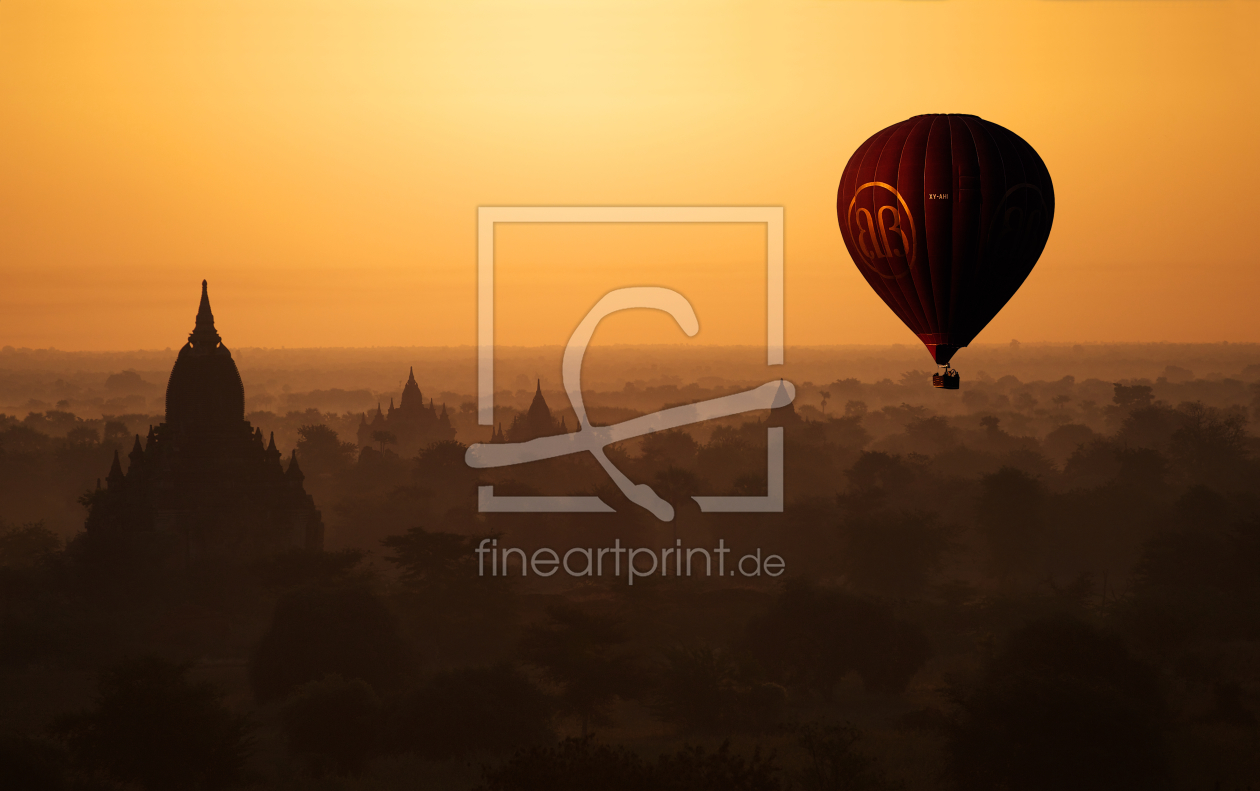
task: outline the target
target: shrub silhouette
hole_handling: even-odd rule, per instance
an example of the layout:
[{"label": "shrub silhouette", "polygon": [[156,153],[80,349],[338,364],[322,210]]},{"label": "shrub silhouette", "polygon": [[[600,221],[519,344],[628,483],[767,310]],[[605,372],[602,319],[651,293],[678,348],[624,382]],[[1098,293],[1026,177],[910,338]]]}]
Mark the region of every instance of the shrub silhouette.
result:
[{"label": "shrub silhouette", "polygon": [[782,788],[773,756],[765,756],[758,750],[748,757],[732,752],[727,742],[711,753],[699,747],[687,747],[676,753],[661,755],[654,764],[622,747],[596,744],[590,736],[579,739],[569,738],[556,747],[534,748],[518,753],[501,765],[485,770],[483,783],[476,791],[629,791],[777,791]]},{"label": "shrub silhouette", "polygon": [[392,716],[391,745],[400,751],[411,750],[424,757],[442,760],[475,751],[502,753],[550,741],[553,737],[551,726],[554,703],[517,669],[505,664],[488,667],[468,667],[440,672],[403,697]]},{"label": "shrub silhouette", "polygon": [[1169,787],[1162,727],[1165,709],[1155,674],[1131,655],[1120,640],[1073,619],[1057,617],[1034,622],[1012,634],[973,691],[958,694],[958,715],[950,727],[947,747],[948,777],[954,788],[978,791],[1017,788],[1033,791],[1069,789],[1118,791],[1125,789],[1152,791]]},{"label": "shrub silhouette", "polygon": [[789,584],[767,612],[751,621],[748,628],[747,647],[751,654],[776,676],[790,683],[829,696],[833,687],[849,672],[857,672],[867,689],[890,694],[901,693],[931,653],[927,638],[918,626],[896,618],[889,606],[860,598],[838,589],[821,588],[803,581]]},{"label": "shrub silhouette", "polygon": [[839,559],[839,568],[850,585],[861,591],[902,598],[919,596],[925,591],[933,575],[940,567],[947,552],[954,547],[951,537],[952,529],[939,525],[937,516],[931,513],[902,511],[894,513],[880,512],[850,516],[840,525],[844,539],[844,550]]},{"label": "shrub silhouette", "polygon": [[660,675],[655,699],[652,708],[657,717],[691,731],[712,733],[758,732],[776,724],[785,702],[785,691],[780,686],[750,678],[724,653],[709,647],[690,648],[678,647],[666,652],[666,663]]},{"label": "shrub silhouette", "polygon": [[300,759],[312,775],[319,776],[326,774],[359,774],[378,749],[380,725],[380,704],[369,684],[357,679],[347,680],[338,675],[328,675],[317,681],[308,682],[297,689],[286,701],[281,710],[281,719],[290,754]]},{"label": "shrub silhouette", "polygon": [[827,725],[813,723],[792,728],[797,744],[808,756],[799,774],[801,791],[884,791],[903,787],[887,781],[871,756],[855,748],[862,735],[858,729],[847,725]]},{"label": "shrub silhouette", "polygon": [[329,674],[361,679],[378,692],[397,687],[401,682],[409,654],[394,617],[384,603],[365,586],[347,585],[334,587],[308,587],[285,594],[277,603],[270,627],[256,648],[250,662],[250,680],[256,698],[261,702],[284,698],[299,686]]},{"label": "shrub silhouette", "polygon": [[53,744],[41,741],[28,736],[9,735],[0,737],[0,788],[28,791],[71,791],[71,789],[89,791],[82,785],[73,785],[69,777],[69,759],[64,750]]},{"label": "shrub silhouette", "polygon": [[628,641],[619,621],[613,618],[589,614],[570,607],[553,606],[548,608],[549,623],[529,628],[522,641],[521,652],[525,660],[541,669],[552,682],[562,686],[559,702],[561,711],[576,716],[580,721],[583,734],[589,733],[591,725],[607,722],[609,708],[614,700],[634,697],[640,692],[642,679],[631,657],[622,647]]}]

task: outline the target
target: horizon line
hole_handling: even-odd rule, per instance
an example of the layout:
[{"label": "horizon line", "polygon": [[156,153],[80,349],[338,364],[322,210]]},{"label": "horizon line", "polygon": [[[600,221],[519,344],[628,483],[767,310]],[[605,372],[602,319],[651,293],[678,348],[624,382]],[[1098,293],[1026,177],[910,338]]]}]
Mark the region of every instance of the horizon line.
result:
[{"label": "horizon line", "polygon": [[[1012,347],[1012,341],[975,343],[963,348],[974,350],[1030,347],[1053,348],[1095,347],[1210,346],[1260,346],[1260,341],[1182,341],[1168,340],[1146,341],[1017,341],[1017,346]],[[240,346],[231,348],[233,352],[262,351],[354,351],[467,350],[474,355],[478,348],[476,344],[441,345],[319,346]],[[6,345],[0,348],[0,356],[37,353],[80,354],[128,354],[147,353],[154,354],[179,353],[176,347],[116,349],[64,349],[53,346],[43,347],[18,347]],[[603,349],[617,349],[724,350],[763,349],[762,345],[746,344],[646,343],[642,344],[614,343],[598,345]],[[921,344],[901,342],[896,343],[804,344],[784,344],[784,350],[901,349],[917,349]],[[519,345],[496,344],[496,350],[550,350],[567,348],[564,344]]]}]

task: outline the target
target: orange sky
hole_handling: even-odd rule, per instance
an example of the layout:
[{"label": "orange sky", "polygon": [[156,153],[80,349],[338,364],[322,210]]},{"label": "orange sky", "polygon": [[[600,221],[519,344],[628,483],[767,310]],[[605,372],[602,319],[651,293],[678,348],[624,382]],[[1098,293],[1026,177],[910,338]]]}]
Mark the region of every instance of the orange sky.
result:
[{"label": "orange sky", "polygon": [[[0,345],[81,349],[178,347],[192,326],[201,278],[208,278],[219,327],[229,346],[451,345],[476,342],[476,208],[480,205],[782,205],[786,216],[787,344],[908,343],[915,339],[870,291],[845,252],[834,218],[835,185],[850,154],[867,136],[891,123],[922,112],[973,112],[1022,134],[1041,153],[1055,181],[1058,208],[1049,245],[1031,279],[977,341],[1260,341],[1260,257],[1249,239],[1260,216],[1260,2],[1249,0],[894,2],[839,0],[752,2],[545,0],[419,2],[234,0],[75,2],[5,0],[0,6]],[[692,342],[757,344],[764,340],[763,233],[758,227],[517,227],[499,231],[498,340],[513,344],[563,343],[582,313],[608,288],[646,284],[676,287],[695,303],[703,330]],[[664,317],[620,316],[601,329],[601,341],[684,341]]]}]

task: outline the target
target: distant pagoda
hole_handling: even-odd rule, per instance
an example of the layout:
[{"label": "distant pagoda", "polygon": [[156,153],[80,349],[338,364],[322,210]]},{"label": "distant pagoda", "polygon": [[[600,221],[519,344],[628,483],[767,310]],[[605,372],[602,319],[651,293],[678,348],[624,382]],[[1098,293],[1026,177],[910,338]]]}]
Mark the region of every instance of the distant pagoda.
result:
[{"label": "distant pagoda", "polygon": [[384,433],[392,437],[395,451],[404,456],[413,456],[422,449],[436,442],[455,439],[456,431],[450,421],[445,404],[435,407],[432,397],[426,406],[412,366],[397,408],[391,399],[387,413],[379,407],[370,413],[361,415],[361,421],[357,433],[359,447],[369,447],[378,442],[377,437]]},{"label": "distant pagoda", "polygon": [[189,562],[205,557],[248,559],[295,548],[321,549],[324,530],[320,513],[304,488],[304,477],[294,452],[286,468],[272,436],[265,446],[261,429],[254,429],[244,417],[244,387],[235,362],[215,329],[205,280],[194,330],[178,355],[167,385],[165,423],[150,429],[144,445],[137,434],[125,474],[117,452],[104,487],[89,497],[90,509],[85,528],[88,536],[125,531],[151,535],[167,544],[173,538]]},{"label": "distant pagoda", "polygon": [[542,437],[568,433],[563,417],[557,421],[546,402],[541,390],[541,379],[537,383],[535,395],[528,410],[515,416],[505,435],[500,426],[491,442],[508,442],[519,443]]}]

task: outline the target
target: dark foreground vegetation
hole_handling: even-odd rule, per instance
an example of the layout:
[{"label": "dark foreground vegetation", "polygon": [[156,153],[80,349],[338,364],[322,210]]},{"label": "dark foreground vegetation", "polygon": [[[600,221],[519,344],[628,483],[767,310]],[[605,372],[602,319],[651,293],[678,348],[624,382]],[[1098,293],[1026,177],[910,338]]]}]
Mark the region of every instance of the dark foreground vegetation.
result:
[{"label": "dark foreground vegetation", "polygon": [[[460,441],[437,443],[406,459],[382,441],[360,448],[315,412],[297,427],[299,459],[329,528],[326,549],[246,559],[188,562],[164,536],[119,533],[93,542],[48,527],[90,491],[137,429],[125,420],[83,421],[58,410],[0,421],[0,783],[13,789],[555,789],[785,789],[1240,789],[1260,786],[1260,457],[1253,433],[1260,393],[1244,381],[1078,382],[1068,379],[1029,386],[991,378],[976,383],[948,410],[891,402],[879,393],[908,385],[846,381],[802,388],[795,416],[773,413],[647,437],[609,454],[632,481],[649,483],[679,511],[675,522],[662,523],[623,499],[596,464],[580,457],[492,472],[468,469]],[[644,546],[733,547],[732,558],[759,549],[785,558],[783,576],[660,578],[479,576],[475,546],[486,537],[512,547]],[[701,514],[691,495],[765,493],[766,424],[785,428],[787,508],[783,514]],[[489,483],[498,494],[597,493],[617,510],[609,515],[477,514],[476,487]]]}]

